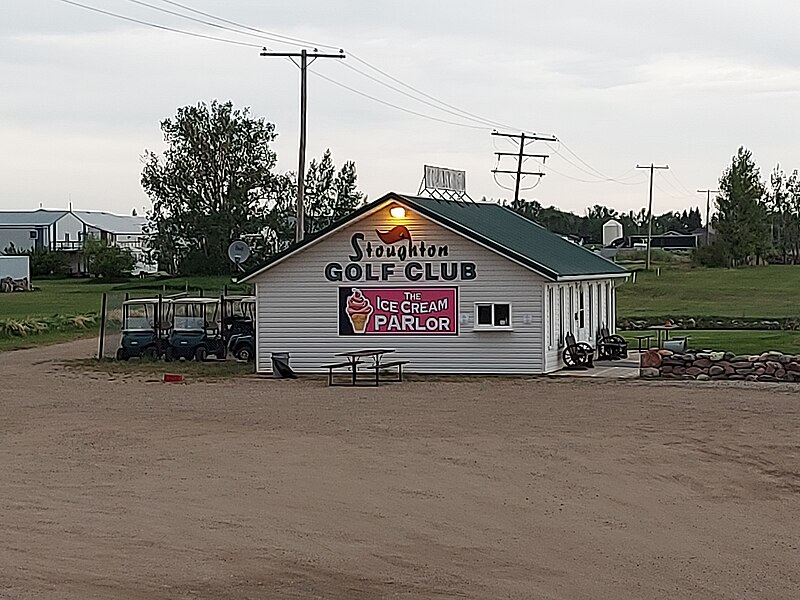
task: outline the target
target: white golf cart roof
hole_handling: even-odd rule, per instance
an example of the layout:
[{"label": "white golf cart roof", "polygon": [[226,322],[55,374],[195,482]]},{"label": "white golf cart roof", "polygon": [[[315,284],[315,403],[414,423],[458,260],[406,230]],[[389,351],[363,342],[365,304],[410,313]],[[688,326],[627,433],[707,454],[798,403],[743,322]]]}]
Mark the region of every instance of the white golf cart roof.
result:
[{"label": "white golf cart roof", "polygon": [[172,300],[172,304],[190,304],[205,305],[216,304],[220,303],[218,298],[199,297],[194,298],[180,298]]},{"label": "white golf cart roof", "polygon": [[163,304],[172,302],[172,300],[165,298],[131,298],[123,302],[123,305],[155,305],[161,303]]}]

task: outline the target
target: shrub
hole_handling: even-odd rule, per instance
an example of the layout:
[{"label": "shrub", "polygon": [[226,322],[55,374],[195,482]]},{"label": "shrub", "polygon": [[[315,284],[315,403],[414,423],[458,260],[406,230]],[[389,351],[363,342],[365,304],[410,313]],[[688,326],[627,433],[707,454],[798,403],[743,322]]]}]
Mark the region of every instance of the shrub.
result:
[{"label": "shrub", "polygon": [[725,251],[717,241],[708,245],[695,248],[692,254],[692,261],[694,265],[713,268],[720,267],[728,267],[728,261]]}]

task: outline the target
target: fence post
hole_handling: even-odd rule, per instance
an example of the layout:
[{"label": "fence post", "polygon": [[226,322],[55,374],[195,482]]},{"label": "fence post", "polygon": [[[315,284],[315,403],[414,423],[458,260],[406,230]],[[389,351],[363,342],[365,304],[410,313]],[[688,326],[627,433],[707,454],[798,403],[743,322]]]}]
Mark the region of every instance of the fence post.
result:
[{"label": "fence post", "polygon": [[98,347],[98,359],[102,360],[104,353],[104,341],[106,325],[107,299],[107,293],[103,292],[102,296],[101,305],[101,316],[100,331]]}]

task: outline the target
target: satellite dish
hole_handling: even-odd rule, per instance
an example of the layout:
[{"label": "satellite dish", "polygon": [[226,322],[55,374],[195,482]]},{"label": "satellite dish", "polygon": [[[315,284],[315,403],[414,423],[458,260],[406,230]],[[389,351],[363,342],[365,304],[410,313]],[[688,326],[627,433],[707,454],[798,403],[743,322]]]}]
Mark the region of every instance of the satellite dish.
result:
[{"label": "satellite dish", "polygon": [[250,256],[251,252],[248,244],[240,240],[238,240],[231,243],[228,249],[228,258],[241,269],[241,264],[247,261]]}]

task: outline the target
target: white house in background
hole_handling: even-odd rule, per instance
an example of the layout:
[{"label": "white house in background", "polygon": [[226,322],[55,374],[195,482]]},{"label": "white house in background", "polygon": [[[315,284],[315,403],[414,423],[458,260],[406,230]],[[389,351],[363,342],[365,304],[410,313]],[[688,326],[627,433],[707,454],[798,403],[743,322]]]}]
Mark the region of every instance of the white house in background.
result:
[{"label": "white house in background", "polygon": [[86,240],[91,238],[105,240],[114,245],[130,250],[136,260],[134,274],[155,272],[158,266],[148,262],[145,252],[145,235],[143,231],[146,218],[114,214],[102,211],[56,210],[39,209],[34,211],[0,211],[0,253],[11,246],[19,250],[26,250],[46,248],[52,251],[63,251],[70,257],[69,264],[71,271],[76,274],[86,273],[86,265],[80,252]]}]

